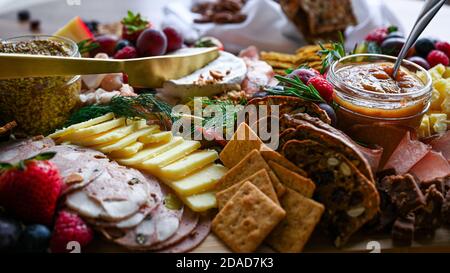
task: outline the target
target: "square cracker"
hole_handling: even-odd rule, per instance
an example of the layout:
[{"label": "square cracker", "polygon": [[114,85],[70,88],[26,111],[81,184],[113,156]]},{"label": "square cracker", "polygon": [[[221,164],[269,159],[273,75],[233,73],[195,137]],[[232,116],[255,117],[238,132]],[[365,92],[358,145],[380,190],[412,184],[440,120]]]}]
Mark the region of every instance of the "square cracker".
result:
[{"label": "square cracker", "polygon": [[212,231],[227,244],[233,251],[238,252],[246,253],[255,251],[273,229],[285,216],[285,211],[257,188],[256,186],[249,182],[245,182],[235,195],[229,200],[225,206],[216,216],[212,222]]},{"label": "square cracker", "polygon": [[305,197],[298,193],[288,188],[280,203],[286,212],[286,216],[271,233],[266,240],[266,241],[271,247],[280,252],[284,253],[291,252],[289,253],[301,252],[309,239],[320,219],[325,209],[323,205]]},{"label": "square cracker", "polygon": [[282,184],[291,189],[301,194],[306,197],[311,198],[313,195],[316,187],[313,181],[298,174],[273,161],[268,161],[268,164],[279,179]]},{"label": "square cracker", "polygon": [[245,182],[250,182],[253,184],[265,194],[273,201],[279,205],[279,202],[271,181],[269,176],[266,170],[262,169],[253,175],[224,190],[216,193],[217,204],[220,211],[226,204],[234,195]]},{"label": "square cracker", "polygon": [[303,177],[307,177],[307,173],[296,165],[284,157],[284,156],[277,152],[271,149],[264,145],[265,146],[261,146],[260,151],[261,155],[262,155],[266,162],[272,161],[286,168],[303,176]]},{"label": "square cracker", "polygon": [[259,151],[255,149],[246,156],[236,165],[232,168],[217,182],[216,189],[217,191],[221,191],[241,181],[254,174],[264,168],[268,173],[274,188],[276,192],[278,197],[282,196],[284,194],[285,188],[278,178],[273,172],[261,155]]},{"label": "square cracker", "polygon": [[241,123],[234,134],[231,140],[229,141],[220,154],[220,159],[227,168],[231,168],[238,164],[245,156],[255,149],[259,150],[263,143],[254,131],[245,123]]}]

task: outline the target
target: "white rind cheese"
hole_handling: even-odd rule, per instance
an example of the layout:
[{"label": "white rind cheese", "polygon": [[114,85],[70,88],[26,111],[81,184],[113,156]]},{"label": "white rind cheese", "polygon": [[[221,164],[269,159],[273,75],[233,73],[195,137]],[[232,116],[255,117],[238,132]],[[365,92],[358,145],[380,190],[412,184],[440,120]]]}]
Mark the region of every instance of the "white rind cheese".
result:
[{"label": "white rind cheese", "polygon": [[[163,96],[172,97],[180,99],[184,99],[199,96],[211,96],[220,94],[229,91],[237,90],[238,92],[241,88],[240,86],[246,76],[247,70],[245,62],[240,58],[233,55],[233,54],[221,51],[218,58],[204,67],[189,75],[180,79],[167,81],[164,85],[162,90],[160,90]],[[216,71],[224,76],[222,80],[211,82],[207,81],[214,78],[210,75],[210,71]]]}]

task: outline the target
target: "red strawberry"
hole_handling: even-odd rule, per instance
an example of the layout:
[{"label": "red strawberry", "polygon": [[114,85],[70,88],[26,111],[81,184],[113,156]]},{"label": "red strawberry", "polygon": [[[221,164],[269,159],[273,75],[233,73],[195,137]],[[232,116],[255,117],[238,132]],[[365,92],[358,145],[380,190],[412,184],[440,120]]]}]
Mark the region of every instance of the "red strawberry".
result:
[{"label": "red strawberry", "polygon": [[135,44],[140,34],[146,29],[151,27],[151,25],[148,21],[143,18],[142,17],[140,13],[134,14],[133,12],[129,11],[128,12],[127,17],[126,17],[121,21],[122,25],[122,39],[127,40]]},{"label": "red strawberry", "polygon": [[127,46],[117,52],[114,56],[115,59],[130,59],[137,58],[138,56],[138,54],[135,48],[131,46]]},{"label": "red strawberry", "polygon": [[67,244],[72,241],[79,243],[81,247],[85,247],[92,241],[93,237],[93,230],[76,214],[68,211],[60,211],[55,222],[54,230],[52,236],[50,243],[50,248],[52,252],[57,253],[68,252],[71,250],[67,248]]},{"label": "red strawberry", "polygon": [[450,43],[446,42],[436,42],[435,46],[437,50],[439,50],[443,52],[450,58]]},{"label": "red strawberry", "polygon": [[35,157],[21,162],[17,165],[5,164],[0,164],[1,171],[0,176],[0,205],[3,206],[25,222],[38,224],[51,225],[63,182],[58,169],[53,163],[49,161],[56,153],[43,153]]},{"label": "red strawberry", "polygon": [[381,44],[387,36],[389,31],[388,32],[388,28],[384,27],[380,28],[378,28],[372,31],[366,36],[365,40],[368,41],[376,42],[377,44],[381,45]]},{"label": "red strawberry", "polygon": [[427,60],[431,67],[433,67],[439,64],[443,64],[444,66],[448,66],[450,62],[449,57],[443,52],[439,50],[434,50],[430,52],[427,57]]},{"label": "red strawberry", "polygon": [[310,79],[307,84],[308,86],[311,85],[319,92],[321,96],[326,102],[330,102],[333,98],[334,90],[332,85],[322,76],[317,76]]}]

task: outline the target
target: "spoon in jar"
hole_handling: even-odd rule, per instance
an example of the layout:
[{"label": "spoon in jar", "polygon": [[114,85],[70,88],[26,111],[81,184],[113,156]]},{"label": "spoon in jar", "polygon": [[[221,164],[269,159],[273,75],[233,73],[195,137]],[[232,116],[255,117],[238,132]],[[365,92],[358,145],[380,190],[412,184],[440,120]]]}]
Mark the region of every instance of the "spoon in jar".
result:
[{"label": "spoon in jar", "polygon": [[425,5],[414,26],[409,35],[406,42],[403,47],[396,61],[394,66],[393,77],[396,78],[402,62],[406,56],[409,50],[413,45],[438,12],[442,7],[445,4],[446,0],[427,0]]}]

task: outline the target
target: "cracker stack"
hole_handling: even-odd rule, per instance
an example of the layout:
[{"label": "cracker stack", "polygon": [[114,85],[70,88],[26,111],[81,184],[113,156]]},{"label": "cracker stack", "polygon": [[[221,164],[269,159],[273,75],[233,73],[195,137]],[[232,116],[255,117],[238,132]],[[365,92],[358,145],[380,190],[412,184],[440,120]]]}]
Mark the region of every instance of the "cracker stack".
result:
[{"label": "cracker stack", "polygon": [[278,153],[266,147],[247,124],[243,123],[239,127],[232,139],[223,150],[220,157],[229,169],[228,173],[217,183],[216,194],[219,211],[212,224],[212,229],[234,252],[254,252],[264,241],[274,249],[280,252],[301,252],[319,221],[324,211],[324,206],[310,199],[315,191],[315,184],[305,176],[305,172]]}]

